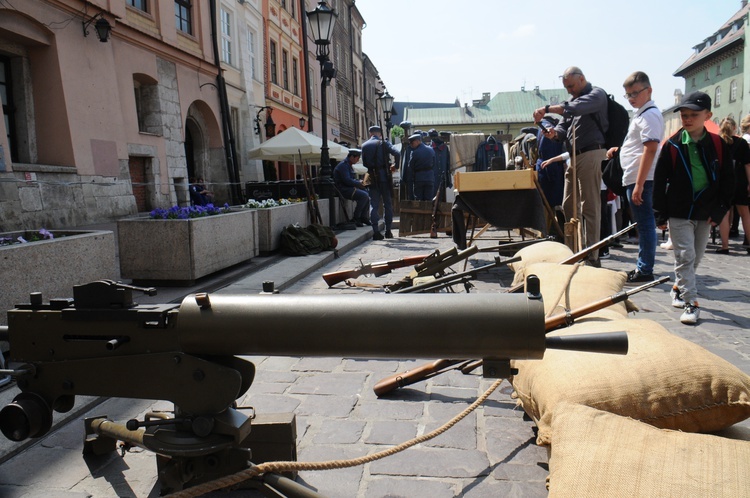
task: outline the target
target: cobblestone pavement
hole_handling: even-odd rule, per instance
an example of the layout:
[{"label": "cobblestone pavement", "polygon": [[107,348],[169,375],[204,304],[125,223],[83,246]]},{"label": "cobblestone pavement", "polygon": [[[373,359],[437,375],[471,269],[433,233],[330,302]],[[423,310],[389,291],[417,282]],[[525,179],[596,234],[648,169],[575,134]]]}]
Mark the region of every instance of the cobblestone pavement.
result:
[{"label": "cobblestone pavement", "polygon": [[[251,357],[257,368],[256,380],[239,405],[252,405],[260,412],[295,412],[297,419],[299,461],[319,461],[357,457],[378,451],[438,428],[464,409],[492,383],[476,374],[466,375],[453,371],[378,399],[371,390],[375,382],[391,374],[421,364],[424,360],[397,361],[338,358]],[[353,468],[300,473],[299,480],[331,497],[429,496],[433,497],[546,496],[547,449],[536,445],[534,427],[511,398],[512,389],[506,380],[483,405],[444,434],[394,456]],[[0,466],[0,497],[102,497],[159,496],[155,487],[156,469],[153,456],[143,451],[86,462],[81,457],[82,423],[76,422],[44,438],[41,442]],[[711,245],[697,274],[703,316],[696,327],[679,323],[680,310],[672,309],[666,284],[632,297],[641,310],[637,317],[655,320],[672,332],[701,345],[750,373],[750,308],[748,292],[750,258],[734,239],[732,255],[716,255]],[[418,236],[365,243],[285,289],[284,294],[344,295],[378,293],[380,289],[338,285],[330,289],[321,278],[323,272],[355,268],[362,262],[382,261],[454,247],[449,238]],[[120,422],[154,408],[169,409],[170,404],[110,398],[87,415],[105,414]],[[504,267],[481,275],[471,292],[496,292],[511,282],[513,273]],[[627,271],[633,268],[638,244],[625,243],[623,248],[611,249],[612,258],[602,261],[605,268]],[[655,270],[658,275],[671,275],[672,253],[659,247]],[[357,281],[378,285],[395,281],[410,271],[407,267],[382,277],[360,277]],[[495,255],[482,252],[469,260],[469,268],[490,263]],[[227,294],[242,293],[242,279],[218,291]],[[214,496],[254,496],[247,492],[230,492]],[[505,231],[489,231],[486,236],[504,237]],[[482,237],[480,246],[499,242]],[[303,264],[303,258],[291,259],[288,264]],[[352,316],[352,333],[356,335],[356,317]]]}]

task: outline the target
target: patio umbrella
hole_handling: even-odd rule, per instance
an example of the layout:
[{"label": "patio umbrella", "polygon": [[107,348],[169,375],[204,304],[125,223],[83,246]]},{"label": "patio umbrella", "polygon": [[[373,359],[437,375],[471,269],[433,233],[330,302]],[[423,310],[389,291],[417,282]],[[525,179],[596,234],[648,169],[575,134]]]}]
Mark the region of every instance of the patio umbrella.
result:
[{"label": "patio umbrella", "polygon": [[[275,161],[298,162],[301,154],[303,160],[314,160],[320,158],[322,142],[321,138],[293,127],[287,129],[249,151],[249,158]],[[329,156],[342,161],[348,154],[348,148],[328,140]]]}]

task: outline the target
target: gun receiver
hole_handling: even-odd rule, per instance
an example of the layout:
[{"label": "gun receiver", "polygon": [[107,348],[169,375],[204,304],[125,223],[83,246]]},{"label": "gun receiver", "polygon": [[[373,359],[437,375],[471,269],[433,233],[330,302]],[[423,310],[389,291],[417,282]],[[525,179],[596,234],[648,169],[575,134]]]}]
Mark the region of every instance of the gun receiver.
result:
[{"label": "gun receiver", "polygon": [[422,262],[416,265],[411,274],[391,285],[387,287],[388,291],[393,292],[411,286],[414,280],[419,277],[436,276],[442,275],[445,269],[475,254],[480,250],[475,244],[460,252],[454,247],[442,253],[436,251]]},{"label": "gun receiver", "polygon": [[508,264],[512,262],[520,261],[520,257],[503,260],[496,256],[493,263],[478,267],[464,272],[447,275],[436,279],[432,281],[421,284],[403,288],[392,293],[395,294],[414,293],[439,290],[439,289],[462,282],[466,283],[470,280],[476,277],[478,273]]},{"label": "gun receiver", "polygon": [[372,274],[377,277],[390,273],[395,269],[412,266],[420,263],[432,255],[430,254],[399,258],[401,259],[386,261],[364,264],[359,268],[334,272],[324,273],[322,276],[328,286],[331,287],[350,278],[356,278],[362,275]]},{"label": "gun receiver", "polygon": [[[211,295],[203,293],[188,296],[179,304],[134,304],[131,289],[110,281],[100,281],[75,287],[73,299],[54,299],[45,304],[38,293],[27,303],[8,312],[7,335],[11,345],[12,371],[21,393],[0,411],[0,431],[13,442],[42,436],[51,429],[53,411],[66,412],[73,408],[76,395],[102,396],[171,401],[175,406],[173,418],[129,422],[120,433],[159,455],[161,490],[178,490],[241,470],[251,461],[249,436],[252,418],[233,405],[252,386],[256,366],[237,355],[302,356],[336,356],[397,359],[459,357],[501,363],[509,373],[510,359],[540,359],[548,345],[545,337],[543,302],[538,292],[525,295],[491,294],[413,294],[396,299],[385,295],[358,296],[288,295]],[[356,334],[345,326],[354,316],[359,319]],[[198,467],[209,470],[199,476],[190,470]],[[89,422],[88,430],[103,424]]]}]

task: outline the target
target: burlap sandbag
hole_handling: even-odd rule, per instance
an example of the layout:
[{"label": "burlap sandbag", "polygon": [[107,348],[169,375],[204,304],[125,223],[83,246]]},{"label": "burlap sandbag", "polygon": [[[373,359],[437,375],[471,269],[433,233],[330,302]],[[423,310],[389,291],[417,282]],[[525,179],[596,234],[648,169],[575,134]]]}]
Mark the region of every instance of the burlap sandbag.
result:
[{"label": "burlap sandbag", "polygon": [[582,322],[551,334],[564,335],[613,331],[627,331],[629,339],[629,351],[627,355],[597,354],[547,349],[543,360],[515,360],[511,365],[520,371],[511,380],[520,403],[539,428],[537,443],[543,445],[550,443],[550,423],[559,404],[566,401],[581,404],[646,422],[657,427],[692,432],[711,432],[728,427],[750,416],[750,377],[733,365],[696,344],[673,335],[657,323],[649,320],[620,319],[616,320]]},{"label": "burlap sandbag", "polygon": [[565,245],[561,243],[550,241],[541,241],[525,247],[519,250],[514,256],[521,257],[521,261],[508,264],[508,267],[517,274],[521,270],[526,266],[534,263],[543,262],[547,262],[558,263],[572,256],[573,252]]},{"label": "burlap sandbag", "polygon": [[[545,306],[546,317],[563,313],[567,310],[574,310],[603,299],[622,291],[626,278],[626,273],[606,269],[580,265],[563,265],[552,263],[536,263],[525,267],[518,274],[523,282],[528,275],[535,275],[539,277]],[[609,306],[588,316],[589,320],[595,317],[603,318],[616,319],[627,316],[627,310],[624,302]]]},{"label": "burlap sandbag", "polygon": [[750,442],[713,436],[658,429],[637,421],[580,405],[563,404],[556,412],[552,422],[553,433],[549,464],[549,498],[588,497],[628,498],[641,497],[679,498],[700,497],[726,497],[738,498],[750,496]]}]

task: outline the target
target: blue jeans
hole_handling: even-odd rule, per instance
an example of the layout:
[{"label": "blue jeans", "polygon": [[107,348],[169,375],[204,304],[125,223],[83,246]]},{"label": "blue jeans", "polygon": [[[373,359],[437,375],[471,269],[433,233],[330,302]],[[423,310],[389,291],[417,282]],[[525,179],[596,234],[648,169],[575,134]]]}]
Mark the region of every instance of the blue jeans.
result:
[{"label": "blue jeans", "polygon": [[386,230],[387,231],[391,230],[391,228],[393,217],[393,211],[391,193],[391,187],[379,188],[372,185],[369,188],[371,212],[370,210],[370,216],[373,232],[379,232],[378,224],[379,220],[379,208],[382,197],[384,209],[384,218]]},{"label": "blue jeans", "polygon": [[639,250],[636,268],[640,274],[649,275],[653,274],[653,269],[655,258],[657,240],[655,219],[653,209],[653,195],[654,181],[646,181],[644,185],[642,196],[643,201],[641,205],[637,206],[632,201],[632,195],[636,184],[626,186],[627,196],[634,219],[637,223],[637,227],[639,238]]}]

